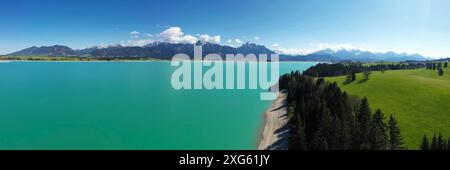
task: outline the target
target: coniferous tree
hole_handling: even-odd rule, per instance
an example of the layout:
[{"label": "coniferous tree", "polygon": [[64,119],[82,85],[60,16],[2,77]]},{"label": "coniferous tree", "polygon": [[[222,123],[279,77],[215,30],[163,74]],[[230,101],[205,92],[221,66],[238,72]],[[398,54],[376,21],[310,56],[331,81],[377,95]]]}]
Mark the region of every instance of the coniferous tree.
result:
[{"label": "coniferous tree", "polygon": [[370,72],[368,69],[369,68],[365,68],[363,71],[363,79],[365,80],[369,80]]},{"label": "coniferous tree", "polygon": [[440,68],[438,72],[438,74],[439,76],[443,76],[444,73],[442,68]]},{"label": "coniferous tree", "polygon": [[[355,96],[351,96],[341,91],[336,83],[327,82],[321,78],[316,79],[308,76],[302,75],[297,71],[281,76],[279,82],[280,90],[287,92],[288,113],[290,134],[289,141],[289,149],[306,150],[323,150],[334,149],[338,150],[355,149],[385,149],[389,143],[389,135],[386,134],[388,125],[383,120],[382,111],[377,111],[376,115],[372,115],[367,98],[361,99]],[[383,131],[385,136],[383,141]]]},{"label": "coniferous tree", "polygon": [[432,140],[430,148],[430,150],[439,150],[438,140],[436,134],[434,134]]},{"label": "coniferous tree", "polygon": [[442,133],[439,133],[437,141],[437,150],[445,150],[446,144],[441,134]]},{"label": "coniferous tree", "polygon": [[388,141],[388,137],[386,134],[386,125],[384,121],[385,117],[380,109],[377,109],[374,114],[371,121],[371,125],[369,135],[370,150],[379,150],[386,149],[386,148]]},{"label": "coniferous tree", "polygon": [[424,135],[422,140],[421,147],[420,145],[421,150],[430,150],[430,146],[429,141],[426,135]]},{"label": "coniferous tree", "polygon": [[450,136],[447,141],[447,145],[446,150],[450,150]]},{"label": "coniferous tree", "polygon": [[356,79],[356,73],[354,72],[352,72],[352,81],[355,81]]},{"label": "coniferous tree", "polygon": [[348,84],[352,82],[353,80],[352,73],[350,72],[348,72],[346,78],[345,84]]},{"label": "coniferous tree", "polygon": [[426,66],[428,70],[432,70],[433,68],[433,63],[427,63],[427,66]]},{"label": "coniferous tree", "polygon": [[392,150],[396,150],[401,149],[401,148],[403,144],[403,139],[400,132],[400,127],[399,129],[398,124],[394,116],[392,115],[391,115],[388,122],[389,141],[389,148]]},{"label": "coniferous tree", "polygon": [[296,137],[294,141],[295,141],[294,146],[294,147],[291,146],[291,148],[297,148],[295,149],[302,150],[307,150],[307,144],[306,142],[304,132],[305,134],[304,128],[302,124],[302,123],[301,119],[297,119],[298,123],[295,125],[299,126],[294,128],[297,129]]},{"label": "coniferous tree", "polygon": [[310,145],[310,148],[313,150],[328,150],[328,145],[326,140],[323,136],[321,131],[320,130],[316,132],[312,138]]},{"label": "coniferous tree", "polygon": [[356,134],[359,136],[356,136],[357,140],[357,146],[359,146],[359,149],[368,149],[370,148],[368,139],[369,135],[369,130],[371,119],[371,112],[367,98],[363,98],[361,102],[357,117],[357,122],[359,134]]},{"label": "coniferous tree", "polygon": [[337,139],[338,141],[338,148],[341,149],[346,150],[351,149],[352,136],[351,135],[351,128],[352,128],[350,124],[350,120],[341,120],[342,123],[341,124],[339,127],[339,131],[338,133],[339,135]]},{"label": "coniferous tree", "polygon": [[448,141],[445,139],[444,138],[442,135],[442,143],[441,150],[448,150],[447,145],[448,147]]},{"label": "coniferous tree", "polygon": [[444,68],[447,68],[448,66],[448,62],[445,62],[444,64]]}]

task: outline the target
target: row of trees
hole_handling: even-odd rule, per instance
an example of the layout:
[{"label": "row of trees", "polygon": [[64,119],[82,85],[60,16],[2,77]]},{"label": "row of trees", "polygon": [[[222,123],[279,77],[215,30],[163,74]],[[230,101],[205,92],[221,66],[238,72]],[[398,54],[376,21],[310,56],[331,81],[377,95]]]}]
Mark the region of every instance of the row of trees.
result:
[{"label": "row of trees", "polygon": [[428,139],[426,135],[425,134],[422,140],[421,147],[420,145],[421,150],[450,150],[450,138],[447,140],[445,140],[442,136],[440,132],[438,136],[437,137],[435,133],[432,138],[431,141]]},{"label": "row of trees", "polygon": [[[354,72],[348,72],[344,84],[348,84],[356,80],[356,73]],[[362,81],[366,81],[370,79],[369,78],[372,72],[368,69],[363,69],[362,73],[363,77]],[[384,74],[384,71],[383,72]]]},{"label": "row of trees", "polygon": [[327,82],[322,78],[316,79],[312,77],[304,75],[297,71],[282,76],[279,81],[281,89],[288,93],[287,101],[288,105],[288,112],[290,129],[289,148],[295,150],[376,150],[391,149],[393,150],[404,149],[401,134],[396,120],[392,114],[387,122],[382,111],[378,109],[373,113],[366,98],[361,99],[355,96],[348,95],[346,92],[342,92],[336,83]]},{"label": "row of trees", "polygon": [[445,63],[440,62],[436,63],[437,62],[430,62],[426,63],[426,69],[434,70],[438,70],[442,68],[447,68],[448,66],[448,62],[443,62]]},{"label": "row of trees", "polygon": [[443,76],[444,74],[443,68],[447,68],[448,66],[448,62],[445,62],[444,64],[441,62],[437,63],[433,62],[430,62],[426,63],[426,69],[433,70],[438,70],[438,74],[439,76]]},{"label": "row of trees", "polygon": [[388,64],[377,64],[365,66],[361,63],[333,63],[335,64],[322,63],[315,66],[311,67],[303,72],[304,75],[315,77],[326,77],[341,76],[356,73],[376,71],[397,70],[413,69],[425,67],[425,63],[419,62],[412,62],[408,63]]}]

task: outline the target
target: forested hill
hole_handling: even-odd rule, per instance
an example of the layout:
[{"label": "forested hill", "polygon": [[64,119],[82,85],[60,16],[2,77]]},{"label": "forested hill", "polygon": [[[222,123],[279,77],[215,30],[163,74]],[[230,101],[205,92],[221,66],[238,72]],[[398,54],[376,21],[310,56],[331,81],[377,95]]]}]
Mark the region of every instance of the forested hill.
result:
[{"label": "forested hill", "polygon": [[[80,57],[103,58],[147,58],[145,57],[160,59],[170,59],[175,55],[179,53],[183,53],[193,57],[194,53],[194,44],[172,43],[152,43],[144,46],[123,46],[119,45],[102,47],[93,47],[80,50],[74,50],[68,47],[58,45],[52,46],[32,47],[16,52],[10,54],[7,56],[75,56]],[[275,54],[275,52],[263,46],[251,43],[246,43],[238,48],[211,43],[207,43],[197,42],[197,45],[202,45],[203,55],[214,53],[223,56],[226,54],[253,54],[257,55],[262,54]]]},{"label": "forested hill", "polygon": [[388,120],[385,119],[385,114],[380,109],[372,110],[369,105],[369,101],[365,98],[361,99],[341,91],[337,84],[327,82],[323,79],[315,79],[309,76],[305,76],[298,72],[294,72],[284,75],[280,79],[280,88],[287,91],[288,95],[288,117],[290,117],[290,131],[289,148],[293,150],[379,150],[389,149],[392,150],[404,149],[399,127],[395,118],[395,115],[387,114]]},{"label": "forested hill", "polygon": [[[194,49],[192,44],[156,42],[141,46],[124,46],[120,45],[102,46],[98,46],[82,49],[75,50],[68,47],[60,45],[36,47],[35,46],[9,54],[7,56],[42,56],[59,57],[70,56],[90,58],[151,58],[169,60],[176,54],[181,53],[187,54],[192,57]],[[352,50],[341,50],[335,51],[328,49],[323,50],[307,55],[286,55],[281,52],[272,50],[262,45],[258,45],[253,43],[245,43],[239,47],[235,47],[200,41],[195,44],[203,46],[203,55],[214,53],[224,56],[226,54],[257,54],[271,54],[280,53],[280,61],[313,61],[332,62],[355,61],[367,62],[368,61],[400,61],[413,60],[420,61],[428,59],[418,54],[408,55],[410,54],[389,52],[385,53],[373,53],[368,51]]]},{"label": "forested hill", "polygon": [[337,63],[331,64],[325,63],[321,63],[315,66],[309,68],[303,72],[303,74],[314,77],[331,77],[359,73],[366,71],[375,71],[398,70],[415,69],[424,67],[429,63],[425,62],[421,62],[411,61],[412,62],[393,63],[389,63],[385,64],[381,63],[373,64],[365,63],[367,64],[353,62],[347,63]]}]

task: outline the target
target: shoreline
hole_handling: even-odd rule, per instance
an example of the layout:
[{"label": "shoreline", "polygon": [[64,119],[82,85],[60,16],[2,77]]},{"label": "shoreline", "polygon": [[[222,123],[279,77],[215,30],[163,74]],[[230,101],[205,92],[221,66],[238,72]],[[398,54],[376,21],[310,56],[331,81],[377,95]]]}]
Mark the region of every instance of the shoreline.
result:
[{"label": "shoreline", "polygon": [[263,125],[260,130],[259,134],[259,138],[257,146],[257,150],[288,150],[288,138],[289,134],[287,125],[288,121],[287,114],[287,105],[286,103],[287,93],[281,91],[278,96],[266,110],[264,113],[264,118]]},{"label": "shoreline", "polygon": [[[173,60],[165,59],[158,59],[154,58],[142,59],[120,59],[120,58],[108,60],[99,58],[89,58],[80,60],[71,58],[69,57],[65,59],[57,58],[59,59],[30,59],[22,58],[24,59],[16,58],[2,58],[2,56],[0,56],[0,62],[150,62],[159,61],[166,62],[170,62]],[[317,63],[330,63],[332,62],[316,61],[279,61],[279,63],[312,63],[310,62]],[[213,60],[189,60],[193,62],[202,61],[215,61]],[[224,62],[228,62],[230,61],[222,60]],[[233,61],[231,62],[235,62],[237,61]],[[252,62],[254,61],[249,61]],[[261,61],[256,61],[259,62]],[[263,61],[266,62],[268,61]]]},{"label": "shoreline", "polygon": [[[18,62],[56,62],[54,63],[59,62],[100,62],[104,63],[113,62],[166,62],[166,60],[113,60],[109,61],[105,60],[69,60],[0,60],[0,63]],[[169,62],[168,60],[167,62]]]}]

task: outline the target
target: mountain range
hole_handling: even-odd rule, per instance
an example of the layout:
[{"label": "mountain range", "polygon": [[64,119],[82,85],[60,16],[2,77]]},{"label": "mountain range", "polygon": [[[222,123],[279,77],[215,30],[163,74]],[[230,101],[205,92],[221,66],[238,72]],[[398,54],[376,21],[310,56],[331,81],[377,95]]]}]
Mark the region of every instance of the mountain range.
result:
[{"label": "mountain range", "polygon": [[[9,56],[73,56],[99,58],[144,58],[149,57],[158,59],[169,60],[176,54],[181,53],[185,53],[192,57],[194,52],[193,44],[156,42],[141,46],[124,46],[120,45],[104,46],[97,46],[84,49],[75,50],[66,46],[58,45],[37,47],[35,46],[27,48],[7,55]],[[350,61],[360,61],[364,62],[373,61],[400,61],[413,60],[418,61],[427,60],[427,58],[419,54],[411,54],[390,52],[382,53],[376,53],[354,49],[343,49],[337,50],[325,49],[306,55],[286,55],[280,54],[280,61],[322,61],[327,62]],[[195,44],[203,46],[203,57],[207,54],[214,53],[224,56],[226,54],[242,54],[246,55],[252,53],[257,55],[260,54],[275,54],[276,52],[265,47],[265,46],[252,43],[246,43],[239,47],[235,47],[200,41]]]}]

